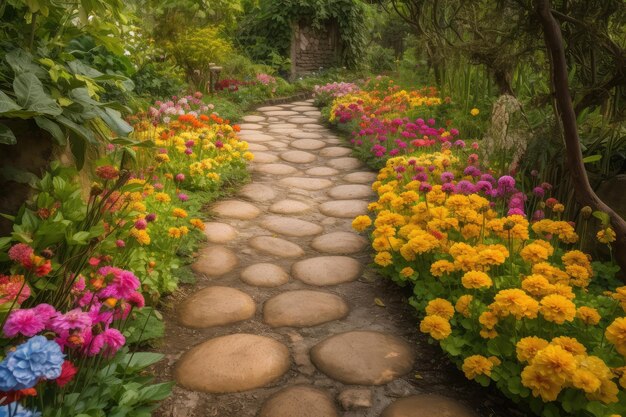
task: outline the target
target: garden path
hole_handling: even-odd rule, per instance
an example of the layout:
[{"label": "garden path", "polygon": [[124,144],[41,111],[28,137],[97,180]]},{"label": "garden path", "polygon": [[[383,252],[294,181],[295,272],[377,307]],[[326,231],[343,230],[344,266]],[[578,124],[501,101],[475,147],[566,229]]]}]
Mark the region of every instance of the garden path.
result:
[{"label": "garden path", "polygon": [[[351,219],[367,212],[367,203],[375,198],[370,186],[376,175],[364,167],[329,129],[320,124],[320,114],[310,100],[257,109],[257,114],[244,117],[240,137],[248,142],[256,157],[251,166],[253,181],[231,199],[220,201],[211,208],[216,218],[205,225],[209,245],[201,249],[193,268],[198,277],[197,285],[174,296],[166,316],[167,332],[164,350],[169,360],[160,371],[164,378],[172,377],[177,381],[173,397],[163,405],[157,414],[164,417],[367,417],[474,416],[493,411],[484,392],[467,383],[416,331],[416,322],[398,291],[392,291],[369,267],[368,240],[351,231]],[[473,399],[464,404],[437,394]]]}]

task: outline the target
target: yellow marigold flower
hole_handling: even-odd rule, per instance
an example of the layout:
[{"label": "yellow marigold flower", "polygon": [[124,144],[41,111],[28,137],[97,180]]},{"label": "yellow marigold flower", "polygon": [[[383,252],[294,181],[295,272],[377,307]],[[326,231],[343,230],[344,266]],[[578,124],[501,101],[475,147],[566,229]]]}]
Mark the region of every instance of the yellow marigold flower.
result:
[{"label": "yellow marigold flower", "polygon": [[521,287],[523,290],[535,297],[542,297],[549,294],[553,291],[554,287],[543,275],[537,274],[532,274],[524,279],[522,282]]},{"label": "yellow marigold flower", "polygon": [[496,315],[489,311],[484,311],[479,317],[479,323],[484,327],[488,329],[493,329],[498,322],[498,318]]},{"label": "yellow marigold flower", "polygon": [[178,228],[174,227],[170,227],[168,230],[168,235],[173,238],[177,238],[175,239],[181,238],[182,234],[180,230]]},{"label": "yellow marigold flower", "polygon": [[133,227],[130,231],[130,235],[134,237],[140,245],[149,245],[151,241],[150,237],[147,231],[145,230],[139,230]]},{"label": "yellow marigold flower", "polygon": [[184,226],[180,226],[179,229],[182,235],[187,235],[189,231],[188,227]]},{"label": "yellow marigold flower", "polygon": [[551,378],[564,382],[570,380],[574,372],[577,368],[577,362],[572,354],[559,346],[554,345],[550,345],[539,351],[531,362],[531,365],[538,368],[543,369],[546,374],[551,376]]},{"label": "yellow marigold flower", "polygon": [[439,260],[434,262],[431,266],[430,271],[433,276],[440,277],[444,275],[449,273],[454,272],[455,268],[454,264],[452,262],[445,260]]},{"label": "yellow marigold flower", "polygon": [[607,340],[613,344],[618,352],[624,356],[626,356],[626,317],[620,317],[622,318],[617,318],[606,328],[605,335]]},{"label": "yellow marigold flower", "polygon": [[541,397],[544,402],[555,401],[562,389],[562,385],[561,381],[556,380],[550,375],[545,373],[545,370],[535,366],[530,365],[525,367],[521,374],[522,385],[530,389],[535,397]]},{"label": "yellow marigold flower", "polygon": [[499,291],[494,298],[494,302],[490,307],[495,314],[502,317],[512,315],[519,320],[523,318],[536,318],[539,310],[539,303],[520,289],[514,288]]},{"label": "yellow marigold flower", "polygon": [[573,386],[586,392],[587,393],[592,393],[596,391],[600,388],[601,384],[600,379],[596,377],[593,373],[587,370],[583,369],[577,369],[574,373],[572,377],[572,382]]},{"label": "yellow marigold flower", "polygon": [[549,343],[547,340],[534,336],[530,336],[520,339],[516,345],[516,351],[517,357],[520,362],[530,362],[536,356],[537,352],[543,349],[549,345]]},{"label": "yellow marigold flower", "polygon": [[532,243],[527,245],[520,251],[520,255],[524,260],[533,264],[541,262],[547,260],[549,256],[548,250],[542,245],[536,243]]},{"label": "yellow marigold flower", "polygon": [[589,393],[586,395],[589,400],[594,401],[598,401],[602,402],[606,404],[611,403],[615,403],[619,401],[618,396],[619,391],[619,387],[613,381],[606,379],[601,380],[601,385],[599,389],[593,393]]},{"label": "yellow marigold flower", "polygon": [[589,266],[590,262],[588,255],[578,250],[573,250],[565,253],[561,258],[565,265],[572,265]]},{"label": "yellow marigold flower", "polygon": [[131,207],[133,211],[144,212],[146,211],[146,205],[141,202],[134,202]]},{"label": "yellow marigold flower", "polygon": [[586,354],[587,350],[585,346],[580,343],[577,339],[571,337],[561,336],[559,337],[553,338],[550,344],[559,346],[576,356],[577,355],[582,355]]},{"label": "yellow marigold flower", "polygon": [[374,262],[379,265],[384,267],[392,264],[394,262],[390,253],[386,251],[382,251],[377,254],[374,259]]},{"label": "yellow marigold flower", "polygon": [[155,198],[158,202],[167,203],[171,201],[171,199],[169,195],[166,193],[160,192],[155,194]]},{"label": "yellow marigold flower", "polygon": [[626,389],[626,371],[621,377],[619,381],[619,382],[622,387],[622,388]]},{"label": "yellow marigold flower", "polygon": [[559,324],[562,324],[566,321],[573,321],[576,314],[576,306],[572,301],[560,295],[552,294],[541,299],[540,304],[540,311],[545,320]]},{"label": "yellow marigold flower", "polygon": [[481,355],[473,355],[466,358],[463,363],[462,369],[466,377],[471,380],[475,379],[475,377],[482,375],[490,376],[494,363],[489,359]]},{"label": "yellow marigold flower", "polygon": [[352,227],[356,230],[360,232],[364,231],[364,230],[370,226],[371,226],[372,222],[371,218],[369,216],[361,215],[362,216],[357,216],[352,222]]},{"label": "yellow marigold flower", "polygon": [[189,215],[187,213],[184,209],[178,208],[174,208],[172,211],[172,216],[178,218],[185,218]]},{"label": "yellow marigold flower", "polygon": [[470,114],[473,116],[477,116],[480,112],[481,111],[477,108],[473,108],[470,110]]},{"label": "yellow marigold flower", "polygon": [[487,329],[483,328],[479,333],[480,336],[485,339],[492,339],[498,336],[498,332],[496,330],[492,329]]},{"label": "yellow marigold flower", "polygon": [[564,212],[565,208],[564,204],[558,203],[553,206],[552,211],[556,213],[560,213]]},{"label": "yellow marigold flower", "polygon": [[590,278],[588,269],[582,266],[578,265],[572,265],[574,264],[565,266],[566,273],[571,277],[571,284],[575,286],[585,288],[589,283]]},{"label": "yellow marigold flower", "polygon": [[459,313],[465,317],[470,317],[471,313],[470,310],[470,306],[473,299],[472,295],[467,294],[459,297],[455,305],[455,310]]},{"label": "yellow marigold flower", "polygon": [[412,276],[415,272],[411,267],[404,267],[400,272],[400,273],[403,277],[408,278]]},{"label": "yellow marigold flower", "polygon": [[200,219],[195,218],[190,220],[190,224],[194,227],[200,230],[205,230],[205,223]]},{"label": "yellow marigold flower", "polygon": [[552,290],[552,294],[560,295],[570,300],[572,300],[576,297],[572,289],[573,288],[568,285],[559,283],[557,283],[553,285]]},{"label": "yellow marigold flower", "polygon": [[445,318],[438,316],[427,316],[421,321],[420,326],[420,331],[424,333],[428,333],[431,337],[437,340],[442,340],[448,337],[451,333],[451,327],[449,322]]},{"label": "yellow marigold flower", "polygon": [[436,298],[429,302],[425,309],[427,315],[432,316],[439,316],[449,320],[453,317],[454,313],[454,308],[451,303],[447,300],[440,298]]},{"label": "yellow marigold flower", "polygon": [[616,239],[616,235],[614,231],[611,227],[607,227],[607,228],[599,231],[596,236],[599,242],[603,243],[608,244],[615,241]]},{"label": "yellow marigold flower", "polygon": [[166,154],[157,154],[155,158],[157,162],[164,163],[169,162],[170,160],[169,156]]},{"label": "yellow marigold flower", "polygon": [[243,154],[243,158],[248,161],[250,161],[254,160],[254,154],[251,152],[246,152]]},{"label": "yellow marigold flower", "polygon": [[468,271],[463,275],[462,280],[462,285],[466,288],[471,289],[488,288],[492,286],[493,282],[489,276],[485,273],[480,271]]},{"label": "yellow marigold flower", "polygon": [[601,317],[597,310],[593,308],[585,306],[582,306],[577,309],[576,316],[579,319],[584,323],[588,325],[595,325],[599,323]]}]

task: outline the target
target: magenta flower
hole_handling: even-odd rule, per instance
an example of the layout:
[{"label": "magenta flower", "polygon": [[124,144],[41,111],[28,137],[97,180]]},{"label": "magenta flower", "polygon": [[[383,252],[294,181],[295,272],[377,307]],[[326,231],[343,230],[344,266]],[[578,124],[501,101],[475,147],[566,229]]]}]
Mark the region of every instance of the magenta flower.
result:
[{"label": "magenta flower", "polygon": [[476,192],[476,188],[475,187],[471,182],[464,180],[457,182],[455,189],[456,193],[461,194],[467,195],[472,194]]},{"label": "magenta flower", "polygon": [[134,227],[139,230],[145,230],[147,227],[147,221],[144,219],[139,219],[134,223]]},{"label": "magenta flower", "polygon": [[64,314],[55,316],[50,322],[49,327],[58,334],[63,334],[76,329],[81,330],[92,325],[92,321],[88,313],[83,312],[79,307]]},{"label": "magenta flower", "polygon": [[122,248],[125,247],[125,242],[123,240],[119,239],[117,240],[116,241],[116,245],[118,248]]},{"label": "magenta flower", "polygon": [[4,334],[8,337],[13,337],[19,334],[29,337],[34,336],[45,329],[46,323],[44,319],[33,309],[16,309],[11,312],[5,323],[3,330]]},{"label": "magenta flower", "polygon": [[179,199],[184,202],[184,201],[188,201],[189,198],[187,194],[183,193],[179,193],[178,196]]},{"label": "magenta flower", "polygon": [[545,194],[545,189],[541,187],[535,187],[533,190],[533,194],[540,198],[543,198]]},{"label": "magenta flower", "polygon": [[185,180],[185,175],[181,173],[180,173],[176,175],[175,178],[176,181],[181,182]]},{"label": "magenta flower", "polygon": [[26,244],[22,243],[17,243],[19,244],[14,245],[9,249],[8,254],[9,258],[12,260],[23,264],[29,262],[34,252],[32,248]]},{"label": "magenta flower", "polygon": [[144,217],[147,222],[153,222],[155,221],[157,217],[155,213],[150,213]]}]

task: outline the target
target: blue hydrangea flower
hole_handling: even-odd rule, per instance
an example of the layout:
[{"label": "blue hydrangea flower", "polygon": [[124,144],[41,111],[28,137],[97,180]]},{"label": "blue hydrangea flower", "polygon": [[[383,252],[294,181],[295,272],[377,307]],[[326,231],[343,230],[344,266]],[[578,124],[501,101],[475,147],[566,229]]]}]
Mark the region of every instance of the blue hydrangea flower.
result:
[{"label": "blue hydrangea flower", "polygon": [[24,408],[16,402],[15,402],[8,405],[0,406],[0,417],[41,417],[41,413],[37,411],[32,411]]},{"label": "blue hydrangea flower", "polygon": [[61,351],[60,347],[56,342],[47,340],[44,336],[36,336],[31,338],[26,342],[18,346],[14,351],[10,352],[0,364],[0,391],[6,391],[19,390],[33,387],[41,378],[49,380],[54,380],[60,376],[65,355]]}]

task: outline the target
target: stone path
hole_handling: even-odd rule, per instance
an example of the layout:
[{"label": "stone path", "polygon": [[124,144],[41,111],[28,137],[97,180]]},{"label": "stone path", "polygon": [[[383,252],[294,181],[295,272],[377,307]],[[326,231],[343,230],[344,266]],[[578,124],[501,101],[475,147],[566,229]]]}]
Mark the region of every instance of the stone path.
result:
[{"label": "stone path", "polygon": [[193,268],[199,283],[186,294],[183,289],[172,304],[164,350],[171,361],[162,373],[177,380],[173,396],[157,414],[164,417],[336,417],[365,417],[474,416],[474,411],[448,398],[422,394],[416,381],[416,358],[425,361],[415,342],[415,321],[402,321],[391,309],[375,304],[382,288],[369,268],[368,240],[351,230],[352,217],[367,213],[367,204],[375,198],[370,186],[376,178],[341,143],[340,139],[319,123],[320,112],[308,101],[258,109],[258,115],[244,116],[241,134],[257,157],[251,166],[253,180],[234,197],[211,206],[215,218],[206,225],[208,244],[200,250]]}]

